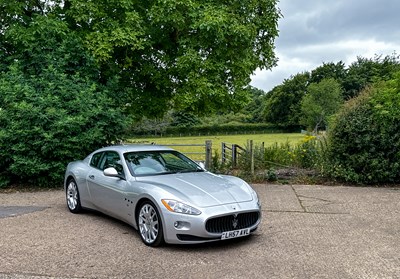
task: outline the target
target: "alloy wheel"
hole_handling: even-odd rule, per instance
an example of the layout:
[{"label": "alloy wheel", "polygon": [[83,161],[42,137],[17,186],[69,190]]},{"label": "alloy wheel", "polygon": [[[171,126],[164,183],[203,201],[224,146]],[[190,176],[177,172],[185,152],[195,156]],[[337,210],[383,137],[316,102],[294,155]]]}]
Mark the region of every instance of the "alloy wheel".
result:
[{"label": "alloy wheel", "polygon": [[151,244],[155,242],[159,233],[159,221],[158,217],[157,212],[153,206],[147,203],[145,203],[141,208],[139,214],[138,222],[140,234],[144,242],[148,244]]},{"label": "alloy wheel", "polygon": [[70,181],[67,188],[67,204],[69,209],[71,210],[75,210],[77,207],[79,199],[78,196],[78,191],[76,183],[74,181]]}]

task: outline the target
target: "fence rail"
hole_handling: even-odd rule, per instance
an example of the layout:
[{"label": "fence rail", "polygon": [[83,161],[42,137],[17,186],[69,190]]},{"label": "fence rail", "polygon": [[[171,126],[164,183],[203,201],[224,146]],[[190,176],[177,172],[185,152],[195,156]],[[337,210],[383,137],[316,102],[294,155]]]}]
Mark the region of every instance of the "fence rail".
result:
[{"label": "fence rail", "polygon": [[222,153],[221,157],[222,159],[222,163],[226,163],[226,162],[230,161],[232,165],[232,167],[237,167],[238,157],[247,152],[247,150],[239,145],[238,144],[234,144],[222,142],[222,147],[221,145]]},{"label": "fence rail", "polygon": [[250,165],[251,173],[254,174],[254,168],[255,170],[254,161],[254,149],[253,140],[248,140],[247,147],[245,148],[237,144],[233,144],[222,142],[222,153],[221,157],[222,159],[222,163],[225,163],[229,161],[231,162],[233,168],[237,167],[238,159],[241,156],[248,155],[250,158]]}]

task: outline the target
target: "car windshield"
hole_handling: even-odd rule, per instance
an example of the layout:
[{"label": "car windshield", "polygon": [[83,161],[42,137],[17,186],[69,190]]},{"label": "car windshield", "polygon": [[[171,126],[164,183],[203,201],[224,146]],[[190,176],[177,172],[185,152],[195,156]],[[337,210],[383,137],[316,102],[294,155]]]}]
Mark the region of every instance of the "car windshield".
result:
[{"label": "car windshield", "polygon": [[137,176],[157,175],[166,174],[188,172],[198,172],[204,170],[194,162],[182,154],[176,151],[141,151],[139,152],[135,152],[125,153],[124,156],[127,165],[132,175]]}]

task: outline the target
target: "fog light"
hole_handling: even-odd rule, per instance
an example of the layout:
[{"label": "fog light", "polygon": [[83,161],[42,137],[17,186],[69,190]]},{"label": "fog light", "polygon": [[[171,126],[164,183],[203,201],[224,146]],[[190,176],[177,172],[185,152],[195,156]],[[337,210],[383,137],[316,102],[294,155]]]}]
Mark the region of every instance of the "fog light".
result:
[{"label": "fog light", "polygon": [[189,222],[181,221],[175,221],[174,223],[174,227],[179,230],[189,230],[190,228],[191,227]]}]

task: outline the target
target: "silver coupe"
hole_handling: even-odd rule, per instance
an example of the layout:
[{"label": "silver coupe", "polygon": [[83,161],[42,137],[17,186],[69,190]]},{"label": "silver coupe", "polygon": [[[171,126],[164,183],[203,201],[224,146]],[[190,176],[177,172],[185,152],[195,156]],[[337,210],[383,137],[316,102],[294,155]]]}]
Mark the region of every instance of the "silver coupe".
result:
[{"label": "silver coupe", "polygon": [[261,207],[257,194],[245,181],[233,176],[217,175],[207,171],[199,164],[171,148],[153,145],[119,145],[100,149],[92,153],[83,160],[69,163],[66,170],[64,184],[67,206],[72,213],[79,213],[83,208],[96,210],[128,223],[137,229],[144,244],[151,246],[157,246],[164,242],[178,244],[189,244],[228,239],[246,236],[256,230],[261,220]]}]

